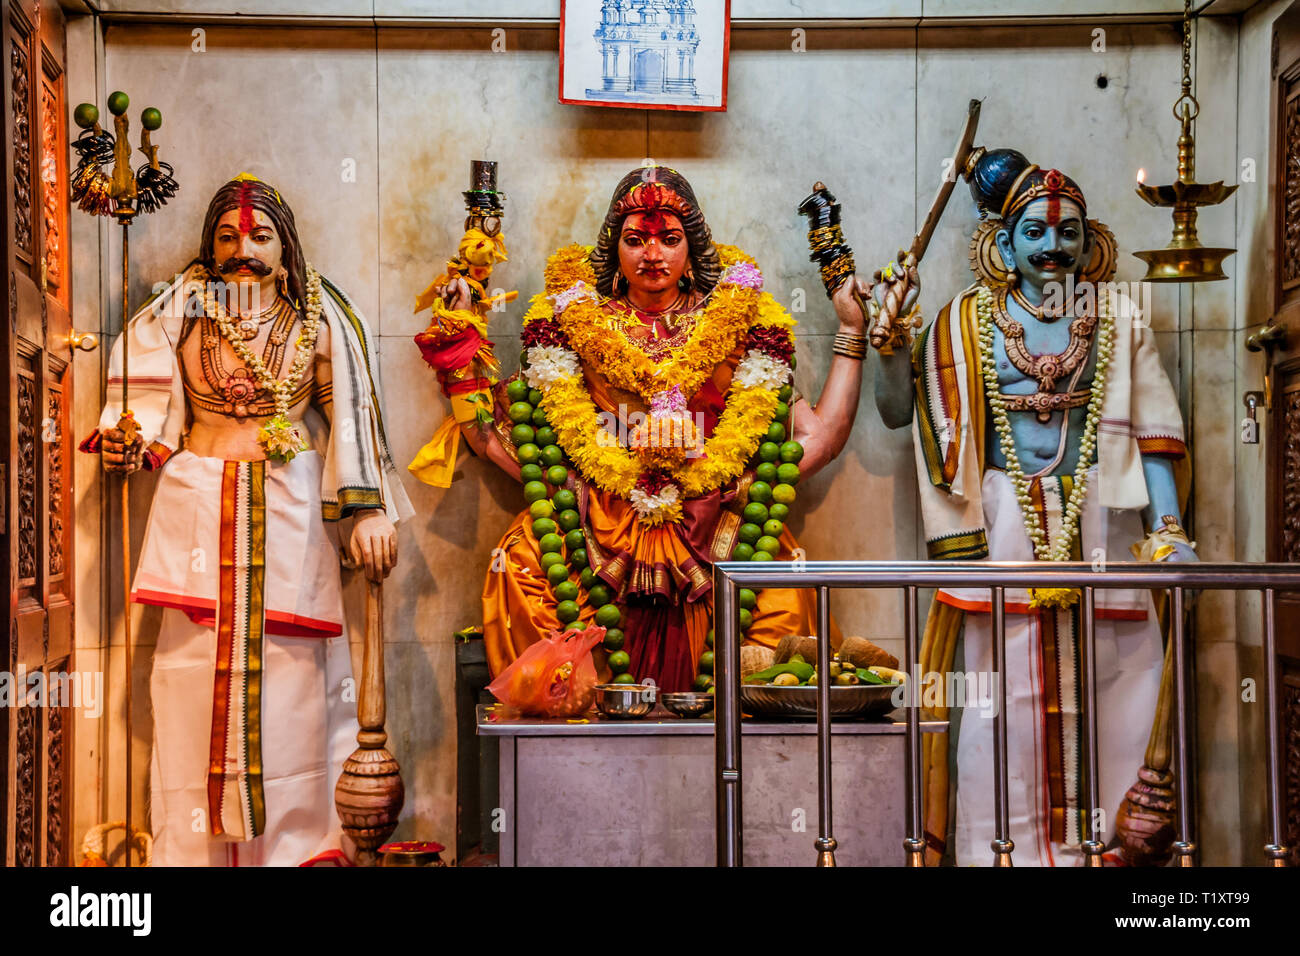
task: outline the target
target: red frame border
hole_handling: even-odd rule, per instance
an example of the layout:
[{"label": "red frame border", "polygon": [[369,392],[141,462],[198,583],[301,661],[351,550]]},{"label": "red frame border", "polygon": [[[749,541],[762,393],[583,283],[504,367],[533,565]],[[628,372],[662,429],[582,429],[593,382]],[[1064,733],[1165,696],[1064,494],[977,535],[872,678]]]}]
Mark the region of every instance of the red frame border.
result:
[{"label": "red frame border", "polygon": [[563,104],[606,107],[626,109],[683,111],[696,112],[721,112],[727,109],[729,77],[730,27],[731,0],[724,0],[723,73],[720,106],[693,106],[678,104],[651,104],[564,98],[564,87],[565,15],[568,0],[561,0],[559,35],[559,102]]}]

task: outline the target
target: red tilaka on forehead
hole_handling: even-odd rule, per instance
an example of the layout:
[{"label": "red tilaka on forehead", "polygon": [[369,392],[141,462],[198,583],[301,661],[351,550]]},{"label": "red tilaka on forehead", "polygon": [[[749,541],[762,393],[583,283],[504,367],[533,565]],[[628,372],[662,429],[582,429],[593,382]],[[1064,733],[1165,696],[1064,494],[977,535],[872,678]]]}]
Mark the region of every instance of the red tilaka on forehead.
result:
[{"label": "red tilaka on forehead", "polygon": [[239,194],[239,208],[240,212],[239,223],[239,231],[246,234],[251,232],[255,226],[252,201],[253,181],[247,180],[241,183]]},{"label": "red tilaka on forehead", "polygon": [[658,233],[681,228],[680,223],[676,216],[670,216],[659,210],[650,210],[645,212],[630,214],[625,221],[625,225],[642,232]]},{"label": "red tilaka on forehead", "polygon": [[615,208],[616,214],[625,215],[634,212],[643,212],[660,209],[671,211],[686,217],[692,210],[692,206],[673,189],[658,182],[651,181],[638,183],[632,187]]},{"label": "red tilaka on forehead", "polygon": [[1056,226],[1060,219],[1060,192],[1064,184],[1064,177],[1057,169],[1051,169],[1045,174],[1044,183],[1047,190],[1048,205],[1047,210],[1047,224],[1052,227]]}]

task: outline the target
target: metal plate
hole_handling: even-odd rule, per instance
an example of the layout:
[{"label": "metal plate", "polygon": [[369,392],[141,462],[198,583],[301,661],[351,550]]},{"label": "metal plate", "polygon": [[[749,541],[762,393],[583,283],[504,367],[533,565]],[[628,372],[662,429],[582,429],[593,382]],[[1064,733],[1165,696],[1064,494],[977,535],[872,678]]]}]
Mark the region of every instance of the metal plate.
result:
[{"label": "metal plate", "polygon": [[[780,686],[751,684],[741,686],[741,708],[745,713],[768,717],[802,717],[815,716],[817,705],[817,686]],[[830,688],[831,712],[833,717],[868,716],[884,715],[895,709],[892,697],[897,685],[861,684],[847,687],[837,686]]]}]

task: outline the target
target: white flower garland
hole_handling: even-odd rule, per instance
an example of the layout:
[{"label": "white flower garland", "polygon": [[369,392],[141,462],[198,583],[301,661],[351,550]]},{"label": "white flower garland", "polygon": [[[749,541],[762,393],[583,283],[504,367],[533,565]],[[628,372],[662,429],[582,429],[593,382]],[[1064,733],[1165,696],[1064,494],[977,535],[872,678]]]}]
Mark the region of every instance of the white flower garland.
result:
[{"label": "white flower garland", "polygon": [[529,388],[544,389],[555,382],[580,375],[581,369],[577,354],[560,346],[535,346],[527,350],[528,368],[524,371]]},{"label": "white flower garland", "polygon": [[[994,340],[993,293],[982,283],[977,290],[977,314],[979,319],[981,362],[986,398],[992,411],[1006,468],[1020,505],[1025,528],[1038,560],[1067,561],[1072,554],[1087,488],[1087,475],[1095,459],[1097,435],[1112,349],[1114,324],[1107,297],[1098,297],[1099,322],[1098,329],[1097,362],[1071,492],[1063,515],[1061,535],[1050,547],[1032,506],[1031,483],[1020,464],[1005,405],[1000,395],[993,345]],[[1068,427],[1068,420],[1061,427]]]},{"label": "white flower garland", "polygon": [[670,483],[663,487],[659,493],[652,495],[640,488],[634,488],[629,495],[629,500],[640,517],[647,518],[671,513],[680,503],[680,490],[676,484]]},{"label": "white flower garland", "polygon": [[738,364],[733,376],[733,387],[746,388],[758,387],[769,390],[779,388],[790,378],[790,368],[788,364],[762,352],[751,349]]}]

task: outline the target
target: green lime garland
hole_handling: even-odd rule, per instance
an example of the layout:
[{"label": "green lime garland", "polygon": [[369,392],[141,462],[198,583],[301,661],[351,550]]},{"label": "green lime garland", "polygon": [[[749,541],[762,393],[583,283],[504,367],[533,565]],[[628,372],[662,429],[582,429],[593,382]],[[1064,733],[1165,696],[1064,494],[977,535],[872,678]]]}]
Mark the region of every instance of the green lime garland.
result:
[{"label": "green lime garland", "polygon": [[[780,551],[780,539],[796,495],[795,486],[801,478],[799,465],[804,453],[802,444],[789,438],[790,399],[794,396],[792,386],[786,383],[779,392],[777,409],[764,441],[760,444],[753,463],[754,481],[749,485],[741,514],[743,521],[731,557],[732,561],[772,561]],[[706,650],[701,654],[694,686],[697,691],[709,692],[713,686],[714,630],[710,629],[706,637]],[[743,637],[751,627],[760,589],[740,588],[739,593],[739,624]]]},{"label": "green lime garland", "polygon": [[[540,565],[557,601],[555,614],[565,630],[583,630],[587,625],[580,621],[583,592],[588,605],[597,608],[593,623],[606,628],[604,643],[614,683],[636,684],[624,646],[623,615],[609,586],[598,578],[589,563],[575,492],[566,488],[570,470],[557,436],[540,405],[544,394],[517,377],[507,384],[507,416],[513,424],[510,436],[520,463],[520,477],[540,552]],[[752,464],[755,478],[747,490],[738,537],[731,559],[737,561],[771,561],[780,553],[779,541],[796,495],[803,449],[800,443],[788,438],[792,385],[786,384],[779,391],[777,409]],[[707,648],[699,658],[695,689],[708,692],[713,686],[713,629],[706,636]],[[739,592],[741,634],[751,628],[758,592],[744,587]]]},{"label": "green lime garland", "polygon": [[630,669],[630,657],[623,648],[625,637],[620,626],[623,616],[608,585],[599,580],[590,566],[575,493],[566,487],[570,471],[555,432],[540,405],[544,393],[530,387],[520,378],[507,384],[507,416],[514,424],[510,434],[519,462],[524,495],[532,520],[532,531],[539,544],[541,568],[557,601],[555,614],[565,630],[583,630],[587,625],[580,621],[583,591],[588,605],[596,608],[594,623],[606,628],[604,643],[614,683],[637,683]]}]

